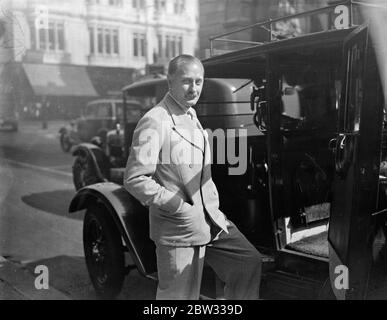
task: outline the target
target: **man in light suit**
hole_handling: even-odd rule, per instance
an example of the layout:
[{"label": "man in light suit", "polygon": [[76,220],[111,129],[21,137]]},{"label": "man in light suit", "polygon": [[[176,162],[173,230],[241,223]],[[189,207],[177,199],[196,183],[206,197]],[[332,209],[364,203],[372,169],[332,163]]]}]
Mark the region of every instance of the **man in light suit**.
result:
[{"label": "man in light suit", "polygon": [[124,187],[144,205],[149,206],[150,222],[150,235],[156,246],[158,278],[157,300],[195,300],[199,298],[204,260],[211,266],[221,280],[225,283],[224,292],[225,299],[258,299],[261,274],[261,256],[255,248],[225,216],[219,209],[218,191],[211,177],[211,157],[208,137],[197,118],[193,108],[200,97],[204,80],[204,69],[199,59],[188,55],[182,55],[175,58],[170,62],[168,72],[169,91],[161,102],[153,108],[140,120],[134,133],[131,149],[125,172]]}]

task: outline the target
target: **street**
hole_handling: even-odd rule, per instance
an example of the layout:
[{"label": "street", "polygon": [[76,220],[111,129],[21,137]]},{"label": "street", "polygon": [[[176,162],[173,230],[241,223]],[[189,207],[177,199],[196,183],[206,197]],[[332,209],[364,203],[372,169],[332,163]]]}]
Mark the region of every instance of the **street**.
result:
[{"label": "street", "polygon": [[[72,215],[68,215],[68,206],[75,193],[71,174],[72,158],[71,154],[65,154],[60,148],[57,132],[65,122],[49,122],[48,129],[43,130],[41,122],[20,122],[19,131],[15,132],[0,131],[0,255],[10,261],[27,270],[34,277],[35,267],[39,265],[47,266],[49,273],[49,285],[63,293],[71,299],[97,299],[88,276],[83,256],[82,227],[83,212]],[[132,271],[130,275],[126,277],[124,288],[118,299],[154,299],[156,284],[140,276],[136,271]],[[8,297],[0,295],[0,300]],[[34,288],[34,283],[30,282],[31,288]]]}]

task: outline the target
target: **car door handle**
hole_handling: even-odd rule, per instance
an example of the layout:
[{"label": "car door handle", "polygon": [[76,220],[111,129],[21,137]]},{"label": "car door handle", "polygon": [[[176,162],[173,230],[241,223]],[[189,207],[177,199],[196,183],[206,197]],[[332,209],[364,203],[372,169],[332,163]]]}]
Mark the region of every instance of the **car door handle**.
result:
[{"label": "car door handle", "polygon": [[337,145],[337,138],[333,138],[335,139],[331,139],[328,144],[328,148],[330,151],[334,153],[336,151]]}]

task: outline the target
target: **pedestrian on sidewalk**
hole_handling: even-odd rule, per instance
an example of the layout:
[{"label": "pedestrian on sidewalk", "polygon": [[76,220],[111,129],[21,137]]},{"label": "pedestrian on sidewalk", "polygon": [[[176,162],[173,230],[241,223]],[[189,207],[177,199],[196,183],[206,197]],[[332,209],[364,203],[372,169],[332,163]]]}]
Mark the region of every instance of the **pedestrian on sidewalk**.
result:
[{"label": "pedestrian on sidewalk", "polygon": [[49,113],[50,103],[45,97],[42,99],[41,110],[42,128],[44,130],[48,128],[48,121]]}]

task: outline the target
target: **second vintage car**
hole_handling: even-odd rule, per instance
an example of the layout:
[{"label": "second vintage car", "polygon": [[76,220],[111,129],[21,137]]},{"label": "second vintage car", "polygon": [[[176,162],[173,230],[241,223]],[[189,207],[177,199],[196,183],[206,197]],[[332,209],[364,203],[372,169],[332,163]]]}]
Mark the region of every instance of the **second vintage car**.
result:
[{"label": "second vintage car", "polygon": [[[69,152],[73,146],[83,142],[90,142],[93,137],[99,136],[103,143],[106,139],[106,135],[108,131],[116,127],[118,123],[122,124],[123,118],[123,105],[122,100],[116,99],[100,99],[89,102],[82,111],[81,117],[73,121],[67,126],[60,128],[59,133],[60,144],[63,151],[65,152]],[[133,101],[129,103],[129,107],[133,112],[129,120],[129,121],[136,122],[139,120],[135,113],[139,111],[139,104]]]}]

